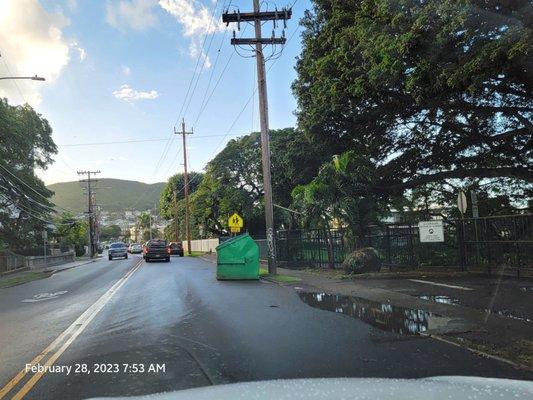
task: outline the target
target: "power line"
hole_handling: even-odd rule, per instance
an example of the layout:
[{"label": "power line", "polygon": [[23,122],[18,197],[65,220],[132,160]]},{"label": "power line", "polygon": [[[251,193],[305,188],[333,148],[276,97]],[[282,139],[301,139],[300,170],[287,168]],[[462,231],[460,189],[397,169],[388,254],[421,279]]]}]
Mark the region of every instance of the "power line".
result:
[{"label": "power line", "polygon": [[[197,76],[195,84],[193,88],[193,91],[190,97],[186,108],[183,114],[186,115],[193,98],[199,81],[202,73],[205,67],[206,62],[214,37],[216,30],[216,26],[212,31],[208,47],[203,58],[202,66]],[[218,0],[216,0],[211,18],[207,31],[210,29],[215,16],[218,3]],[[200,56],[204,54],[202,49]]]},{"label": "power line", "polygon": [[[232,58],[235,53],[231,52],[229,57],[225,65],[214,86],[205,103],[203,102],[193,125],[191,126],[195,127],[201,115],[202,115],[206,108],[214,93],[220,82],[230,63]],[[241,34],[241,38],[243,36],[246,30],[247,26],[245,26]],[[224,37],[225,39],[225,34]]]},{"label": "power line", "polygon": [[[219,143],[215,149],[215,152],[217,152],[219,148],[227,137],[229,136],[229,132],[231,131],[238,120],[254,97],[257,90],[257,85],[254,85],[254,89],[253,89],[252,93],[232,123],[226,134],[222,135],[223,139]],[[291,41],[298,30],[298,26],[297,25],[291,34],[286,41],[285,46]],[[271,70],[279,59],[280,58],[276,58],[268,67],[267,72]],[[189,185],[195,180],[199,178],[199,175],[195,175],[189,182]],[[175,194],[181,193],[185,189],[183,188]],[[299,0],[296,0],[293,4],[297,2]],[[212,156],[215,154],[213,153],[210,155]]]},{"label": "power line", "polygon": [[[56,145],[59,147],[72,147],[89,146],[104,145],[123,144],[134,143],[153,142],[157,142],[166,141],[168,138],[155,138],[151,139],[127,140],[121,141],[97,142],[76,143],[60,144]],[[215,137],[220,137],[226,134],[214,134],[212,135],[203,135],[195,137],[194,139],[210,138]]]},{"label": "power line", "polygon": [[[42,194],[37,191],[37,190],[28,184],[23,180],[7,169],[4,165],[0,164],[1,168],[12,176],[35,193],[40,196],[47,201],[49,201],[49,199]],[[31,197],[27,197],[39,205],[53,210],[53,209],[54,208],[36,201],[35,199],[31,199]],[[72,212],[57,205],[55,206],[67,212]]]},{"label": "power line", "polygon": [[[2,58],[2,60],[7,70],[9,75],[13,75],[10,68],[7,63],[4,56],[2,55],[4,54],[3,51],[0,51],[0,58]],[[24,103],[28,103],[27,102],[16,80],[11,81],[13,82],[21,97]]]}]

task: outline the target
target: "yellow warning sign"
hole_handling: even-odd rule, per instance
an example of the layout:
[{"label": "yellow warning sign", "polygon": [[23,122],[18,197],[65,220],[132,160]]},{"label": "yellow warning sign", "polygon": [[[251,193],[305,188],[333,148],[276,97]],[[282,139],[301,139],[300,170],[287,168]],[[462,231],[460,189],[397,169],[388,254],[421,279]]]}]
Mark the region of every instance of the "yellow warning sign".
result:
[{"label": "yellow warning sign", "polygon": [[236,233],[240,232],[241,228],[237,227],[231,227],[230,230],[232,233]]},{"label": "yellow warning sign", "polygon": [[234,213],[228,220],[228,227],[233,228],[239,228],[239,231],[243,226],[243,222],[244,222],[242,217],[236,213]]}]

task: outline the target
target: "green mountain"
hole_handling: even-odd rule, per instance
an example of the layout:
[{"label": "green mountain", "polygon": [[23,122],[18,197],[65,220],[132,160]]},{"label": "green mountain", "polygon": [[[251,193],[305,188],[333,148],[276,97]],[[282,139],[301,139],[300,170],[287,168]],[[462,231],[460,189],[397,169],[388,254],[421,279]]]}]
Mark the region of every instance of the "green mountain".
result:
[{"label": "green mountain", "polygon": [[[131,210],[146,210],[154,207],[154,204],[158,204],[160,195],[165,185],[164,182],[149,184],[141,182],[116,179],[97,179],[97,183],[94,183],[96,200],[96,203],[102,206],[102,210],[112,212]],[[51,201],[58,206],[76,213],[86,211],[87,207],[87,201],[86,192],[83,188],[87,184],[76,181],[74,182],[65,182],[53,184],[46,186],[55,193]]]}]

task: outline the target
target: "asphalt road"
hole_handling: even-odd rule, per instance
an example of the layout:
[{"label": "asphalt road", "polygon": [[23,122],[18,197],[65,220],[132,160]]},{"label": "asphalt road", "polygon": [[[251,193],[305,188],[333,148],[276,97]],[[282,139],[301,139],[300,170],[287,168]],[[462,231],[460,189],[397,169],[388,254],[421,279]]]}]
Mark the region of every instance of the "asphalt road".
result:
[{"label": "asphalt road", "polygon": [[294,289],[260,281],[216,281],[212,264],[197,258],[172,258],[170,263],[145,263],[137,256],[128,259],[109,261],[105,259],[56,274],[50,278],[0,290],[0,388],[4,386],[63,332],[69,328],[57,346],[44,354],[40,364],[48,363],[62,371],[35,374],[30,371],[17,382],[5,398],[11,398],[18,393],[24,399],[80,399],[99,396],[136,395],[230,382],[284,378],[321,377],[395,377],[408,378],[441,375],[467,375],[532,379],[533,374],[515,369],[501,362],[477,356],[455,346],[419,336],[405,336],[383,331],[352,317],[314,308],[302,302]]}]

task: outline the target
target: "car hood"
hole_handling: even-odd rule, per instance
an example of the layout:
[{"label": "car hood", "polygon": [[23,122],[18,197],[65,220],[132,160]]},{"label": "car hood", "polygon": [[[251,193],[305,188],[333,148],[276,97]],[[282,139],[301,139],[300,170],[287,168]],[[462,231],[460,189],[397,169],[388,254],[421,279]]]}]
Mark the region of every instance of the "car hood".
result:
[{"label": "car hood", "polygon": [[276,380],[239,383],[213,386],[135,397],[116,397],[111,399],[145,400],[264,400],[271,399],[282,400],[286,399],[327,400],[353,399],[362,400],[400,400],[477,399],[481,400],[500,399],[520,399],[533,398],[533,382],[503,379],[455,376],[443,376],[421,379],[350,378],[331,378]]}]

